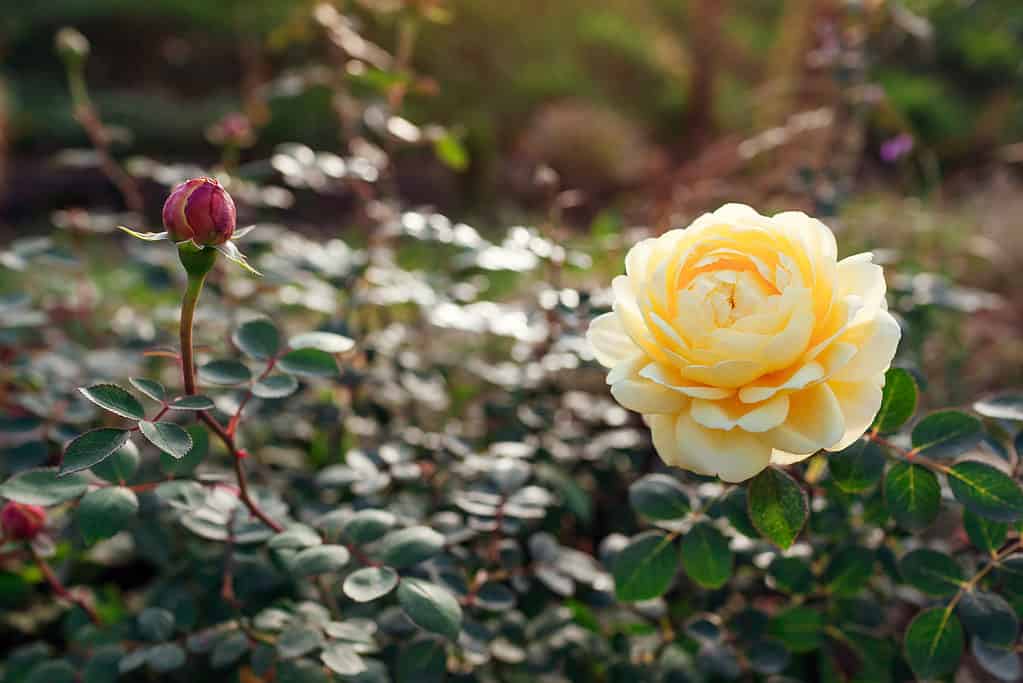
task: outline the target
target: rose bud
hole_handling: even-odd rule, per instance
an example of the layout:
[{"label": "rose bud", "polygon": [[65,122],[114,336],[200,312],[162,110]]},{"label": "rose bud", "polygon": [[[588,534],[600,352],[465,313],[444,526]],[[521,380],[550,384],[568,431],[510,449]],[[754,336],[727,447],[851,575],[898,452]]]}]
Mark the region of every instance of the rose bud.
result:
[{"label": "rose bud", "polygon": [[34,538],[43,530],[46,520],[46,513],[43,507],[34,505],[12,502],[7,503],[0,512],[0,527],[7,538],[14,540],[30,540]]},{"label": "rose bud", "polygon": [[60,57],[68,64],[77,65],[81,63],[89,55],[90,49],[90,45],[86,37],[77,30],[71,27],[66,27],[59,30],[55,37],[55,47]]},{"label": "rose bud", "polygon": [[232,237],[236,226],[236,211],[234,202],[225,189],[215,179],[203,177],[189,180],[178,185],[172,192],[163,206],[163,223],[171,238],[175,243],[191,240],[199,246],[214,246],[222,244]]},{"label": "rose bud", "polygon": [[221,145],[231,145],[239,147],[248,147],[254,142],[254,132],[248,117],[241,113],[232,113],[226,115],[219,121],[210,127],[207,134],[211,142]]}]

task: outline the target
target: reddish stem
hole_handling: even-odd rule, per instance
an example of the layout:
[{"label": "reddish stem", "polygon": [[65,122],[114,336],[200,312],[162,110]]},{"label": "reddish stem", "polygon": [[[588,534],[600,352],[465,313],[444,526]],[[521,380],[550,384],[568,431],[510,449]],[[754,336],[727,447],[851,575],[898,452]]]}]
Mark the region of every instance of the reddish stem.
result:
[{"label": "reddish stem", "polygon": [[95,609],[85,598],[72,594],[64,585],[47,562],[38,552],[34,546],[28,544],[31,555],[53,591],[58,596],[80,607],[95,625],[102,626],[102,621]]}]

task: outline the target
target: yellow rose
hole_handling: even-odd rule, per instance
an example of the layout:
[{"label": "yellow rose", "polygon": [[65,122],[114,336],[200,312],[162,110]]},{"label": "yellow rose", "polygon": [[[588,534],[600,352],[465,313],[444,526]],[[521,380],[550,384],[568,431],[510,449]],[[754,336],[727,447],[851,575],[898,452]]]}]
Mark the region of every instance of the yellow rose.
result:
[{"label": "yellow rose", "polygon": [[613,279],[614,310],[592,320],[587,336],[599,362],[610,369],[607,379],[612,394],[622,406],[641,413],[651,430],[654,447],[667,464],[733,482],[749,479],[770,464],[785,465],[802,460],[820,449],[841,450],[864,434],[880,406],[884,378],[900,338],[900,327],[887,309],[883,271],[868,252],[838,260],[834,235],[823,223],[800,212],[785,212],[767,218],[746,205],[729,204],[699,218],[688,226],[636,244],[626,256],[626,274]]}]

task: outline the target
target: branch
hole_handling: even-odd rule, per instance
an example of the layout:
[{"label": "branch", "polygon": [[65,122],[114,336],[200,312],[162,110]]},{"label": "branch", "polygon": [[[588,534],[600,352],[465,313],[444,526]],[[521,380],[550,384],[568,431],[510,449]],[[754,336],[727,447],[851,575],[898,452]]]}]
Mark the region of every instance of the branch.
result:
[{"label": "branch", "polygon": [[249,492],[246,474],[242,465],[243,455],[237,447],[233,437],[218,421],[206,412],[202,411],[198,414],[200,419],[221,439],[234,461],[234,468],[239,488],[238,497],[246,506],[252,514],[267,526],[276,532],[281,532],[284,528],[281,524],[268,516],[252,499]]},{"label": "branch", "polygon": [[34,546],[29,542],[29,550],[34,560],[53,591],[58,596],[81,608],[96,626],[103,626],[102,621],[95,609],[84,597],[75,595],[68,590],[57,576],[46,560],[42,557]]}]

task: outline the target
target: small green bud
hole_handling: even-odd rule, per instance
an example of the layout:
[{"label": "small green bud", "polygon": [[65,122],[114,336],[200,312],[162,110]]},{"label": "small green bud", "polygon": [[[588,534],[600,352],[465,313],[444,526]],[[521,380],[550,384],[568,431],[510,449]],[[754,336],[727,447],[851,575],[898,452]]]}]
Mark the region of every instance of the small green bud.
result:
[{"label": "small green bud", "polygon": [[73,27],[64,27],[57,32],[55,38],[56,51],[68,66],[79,66],[90,55],[90,45],[88,40],[83,34]]}]

